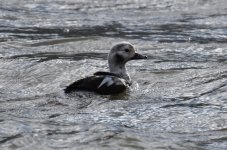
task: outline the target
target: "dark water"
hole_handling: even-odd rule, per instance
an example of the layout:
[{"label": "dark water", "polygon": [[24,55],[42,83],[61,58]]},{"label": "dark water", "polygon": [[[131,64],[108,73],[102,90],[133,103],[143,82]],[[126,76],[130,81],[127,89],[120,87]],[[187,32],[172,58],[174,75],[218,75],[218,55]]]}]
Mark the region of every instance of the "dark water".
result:
[{"label": "dark water", "polygon": [[[34,1],[24,0],[9,0],[0,2],[0,149],[55,149],[123,149],[127,150],[136,149],[172,149],[187,150],[191,149],[206,150],[227,150],[227,0],[144,0],[140,1],[126,0],[95,1],[91,0],[38,0]],[[62,89],[72,82],[100,70],[107,70],[106,56],[113,44],[121,41],[128,41],[136,45],[141,53],[148,55],[148,60],[133,62],[128,63],[128,69],[134,82],[132,88],[127,92],[117,96],[102,96],[91,93],[76,93],[72,95],[65,95]]]}]

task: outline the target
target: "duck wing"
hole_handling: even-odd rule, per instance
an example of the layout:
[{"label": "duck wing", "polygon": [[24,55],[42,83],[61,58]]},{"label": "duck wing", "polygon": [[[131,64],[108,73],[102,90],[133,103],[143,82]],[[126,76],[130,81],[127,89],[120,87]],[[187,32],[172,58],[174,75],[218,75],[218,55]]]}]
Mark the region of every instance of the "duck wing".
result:
[{"label": "duck wing", "polygon": [[89,76],[91,77],[87,77],[76,81],[68,86],[64,89],[65,93],[69,93],[73,91],[94,91],[94,89],[96,89],[99,84],[103,80],[102,77],[98,76]]},{"label": "duck wing", "polygon": [[126,90],[127,86],[127,85],[124,80],[124,79],[114,76],[105,74],[99,74],[99,73],[92,76],[87,77],[83,79],[81,79],[73,83],[64,89],[65,93],[69,93],[73,91],[90,91],[95,92],[101,94],[115,94],[120,93]]}]

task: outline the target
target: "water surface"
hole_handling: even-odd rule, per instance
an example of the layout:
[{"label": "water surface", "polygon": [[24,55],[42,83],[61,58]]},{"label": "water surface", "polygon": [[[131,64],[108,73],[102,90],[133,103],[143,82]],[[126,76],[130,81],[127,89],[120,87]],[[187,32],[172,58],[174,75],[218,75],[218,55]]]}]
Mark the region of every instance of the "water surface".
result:
[{"label": "water surface", "polygon": [[[0,7],[0,149],[131,149],[200,149],[225,150],[227,146],[227,47],[227,2],[223,0],[186,0],[179,1],[173,0],[165,0],[161,1],[151,0],[136,1],[130,0],[122,1],[60,0],[54,1],[50,0],[24,1],[9,0],[1,2]],[[92,93],[83,92],[65,95],[63,89],[75,80],[85,77],[99,70],[108,70],[106,58],[112,45],[121,41],[128,41],[137,46],[139,52],[148,56],[148,60],[132,61],[127,66],[131,77],[134,81],[131,89],[125,93],[115,96],[102,96]]]}]

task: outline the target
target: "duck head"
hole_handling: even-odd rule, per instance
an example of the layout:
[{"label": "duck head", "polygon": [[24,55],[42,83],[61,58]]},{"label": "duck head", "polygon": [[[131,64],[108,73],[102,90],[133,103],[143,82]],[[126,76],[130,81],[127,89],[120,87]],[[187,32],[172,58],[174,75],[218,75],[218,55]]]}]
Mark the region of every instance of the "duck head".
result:
[{"label": "duck head", "polygon": [[118,44],[117,44],[114,46],[113,46],[108,55],[108,60],[109,68],[111,73],[114,73],[120,76],[130,82],[131,82],[131,80],[128,74],[125,66],[128,61],[132,60],[147,59],[147,56],[142,55],[138,53],[137,53],[135,48],[131,43],[127,42],[122,42]]}]

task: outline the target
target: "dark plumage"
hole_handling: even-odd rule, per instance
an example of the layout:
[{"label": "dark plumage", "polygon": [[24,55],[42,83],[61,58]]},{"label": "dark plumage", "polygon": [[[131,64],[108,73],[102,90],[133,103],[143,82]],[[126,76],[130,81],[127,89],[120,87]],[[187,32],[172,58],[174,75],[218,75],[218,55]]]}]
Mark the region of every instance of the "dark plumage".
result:
[{"label": "dark plumage", "polygon": [[[128,86],[124,79],[121,78],[117,75],[112,73],[106,72],[98,72],[91,76],[87,77],[79,80],[75,82],[70,85],[64,90],[66,92],[64,93],[69,93],[73,91],[90,91],[95,92],[99,94],[115,94],[120,93],[126,90],[127,85]],[[108,83],[113,83],[109,85]],[[103,80],[106,79],[106,81]],[[100,83],[104,82],[103,83],[103,84]]]}]

